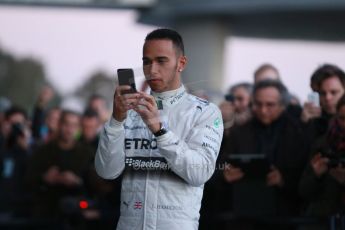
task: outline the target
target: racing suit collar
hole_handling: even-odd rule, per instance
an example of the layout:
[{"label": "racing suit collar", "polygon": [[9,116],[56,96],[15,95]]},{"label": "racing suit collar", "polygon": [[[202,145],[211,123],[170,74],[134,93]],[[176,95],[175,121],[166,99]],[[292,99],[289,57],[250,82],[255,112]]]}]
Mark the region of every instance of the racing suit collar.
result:
[{"label": "racing suit collar", "polygon": [[187,95],[185,87],[182,85],[177,89],[173,90],[160,93],[159,93],[152,91],[151,90],[151,94],[156,100],[160,100],[163,102],[163,106],[166,107],[166,106],[169,107],[179,103],[179,101]]}]

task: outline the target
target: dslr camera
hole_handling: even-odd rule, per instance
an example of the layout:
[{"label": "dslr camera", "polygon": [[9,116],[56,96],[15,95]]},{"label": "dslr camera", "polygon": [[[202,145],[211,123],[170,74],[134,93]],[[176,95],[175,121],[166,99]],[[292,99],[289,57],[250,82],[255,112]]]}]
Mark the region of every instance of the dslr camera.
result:
[{"label": "dslr camera", "polygon": [[224,97],[225,100],[229,102],[234,102],[234,96],[231,94],[226,94]]}]

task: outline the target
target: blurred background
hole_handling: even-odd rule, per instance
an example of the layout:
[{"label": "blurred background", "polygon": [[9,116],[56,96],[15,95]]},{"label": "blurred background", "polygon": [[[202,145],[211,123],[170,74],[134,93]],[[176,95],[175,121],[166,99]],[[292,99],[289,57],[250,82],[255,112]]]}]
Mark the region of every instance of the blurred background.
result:
[{"label": "blurred background", "polygon": [[62,99],[72,96],[82,98],[96,91],[111,99],[116,69],[126,67],[140,69],[143,39],[148,32],[157,27],[171,26],[178,29],[184,37],[190,64],[184,75],[184,81],[191,89],[205,91],[213,95],[225,91],[230,85],[240,81],[251,81],[255,68],[264,63],[270,63],[277,67],[285,84],[303,101],[309,92],[309,78],[313,70],[327,61],[343,67],[345,58],[345,47],[343,30],[339,20],[342,2],[333,0],[329,5],[322,1],[303,1],[303,4],[296,1],[291,2],[259,1],[252,3],[237,1],[217,1],[213,4],[201,1],[130,1],[7,1],[2,0],[0,7],[0,48],[1,52],[0,91],[2,96],[6,96],[15,103],[26,107],[32,103],[42,82],[47,82],[54,87]]},{"label": "blurred background", "polygon": [[[142,48],[145,36],[156,27],[171,27],[180,32],[183,38],[189,63],[183,74],[183,82],[191,93],[209,99],[219,105],[221,101],[228,101],[220,105],[224,117],[232,117],[229,121],[224,120],[227,129],[233,125],[235,110],[231,107],[236,95],[228,89],[241,82],[253,83],[255,72],[266,63],[275,72],[275,76],[285,84],[294,103],[299,109],[297,121],[305,109],[303,104],[311,91],[310,78],[314,71],[327,62],[345,69],[345,3],[341,0],[212,0],[0,0],[0,184],[0,229],[51,229],[53,225],[57,229],[114,229],[119,213],[119,199],[121,180],[107,181],[100,179],[95,173],[93,162],[101,128],[111,115],[111,103],[117,79],[116,68],[134,68],[137,87],[145,90],[142,68]],[[63,155],[72,150],[76,153],[71,157],[50,162],[50,154]],[[208,216],[204,214],[201,229],[209,229]],[[47,210],[59,212],[47,216],[42,208],[48,202]],[[219,193],[208,197],[212,206]],[[341,225],[345,229],[345,217],[341,215]],[[245,116],[251,106],[249,102],[245,107]],[[226,100],[225,95],[232,96]],[[221,199],[220,203],[228,204]]]}]

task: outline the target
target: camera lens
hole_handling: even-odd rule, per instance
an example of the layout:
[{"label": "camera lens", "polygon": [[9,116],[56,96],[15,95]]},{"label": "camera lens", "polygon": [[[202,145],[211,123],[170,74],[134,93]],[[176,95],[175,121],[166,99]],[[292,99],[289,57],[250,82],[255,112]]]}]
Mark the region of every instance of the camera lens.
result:
[{"label": "camera lens", "polygon": [[225,100],[231,102],[235,101],[234,100],[234,96],[232,94],[229,94],[225,95]]}]

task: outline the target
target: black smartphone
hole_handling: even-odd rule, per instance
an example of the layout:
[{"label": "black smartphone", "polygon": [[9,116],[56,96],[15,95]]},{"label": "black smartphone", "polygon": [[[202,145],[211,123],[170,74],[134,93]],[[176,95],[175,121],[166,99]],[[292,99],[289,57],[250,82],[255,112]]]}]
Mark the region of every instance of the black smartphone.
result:
[{"label": "black smartphone", "polygon": [[131,90],[121,91],[125,94],[133,93],[137,92],[135,82],[134,73],[133,69],[117,69],[117,72],[119,85],[127,85],[131,86]]}]

